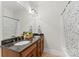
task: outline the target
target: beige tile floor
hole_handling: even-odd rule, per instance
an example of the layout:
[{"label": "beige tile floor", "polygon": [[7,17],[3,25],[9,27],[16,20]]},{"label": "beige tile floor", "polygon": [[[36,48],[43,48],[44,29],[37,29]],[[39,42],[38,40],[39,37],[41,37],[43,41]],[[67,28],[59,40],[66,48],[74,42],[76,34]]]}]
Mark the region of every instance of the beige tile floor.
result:
[{"label": "beige tile floor", "polygon": [[44,52],[42,56],[43,57],[60,57],[54,54],[55,53],[52,54],[48,52]]}]

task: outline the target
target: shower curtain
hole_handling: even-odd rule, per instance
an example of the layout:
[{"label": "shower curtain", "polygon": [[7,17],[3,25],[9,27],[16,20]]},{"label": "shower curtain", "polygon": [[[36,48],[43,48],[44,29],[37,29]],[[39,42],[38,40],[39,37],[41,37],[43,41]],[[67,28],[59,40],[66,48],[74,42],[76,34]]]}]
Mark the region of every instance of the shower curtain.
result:
[{"label": "shower curtain", "polygon": [[70,2],[70,3],[66,8],[65,12],[63,14],[64,28],[65,41],[65,45],[67,52],[69,56],[78,57],[79,55],[79,2],[77,1],[72,1],[74,2]]}]

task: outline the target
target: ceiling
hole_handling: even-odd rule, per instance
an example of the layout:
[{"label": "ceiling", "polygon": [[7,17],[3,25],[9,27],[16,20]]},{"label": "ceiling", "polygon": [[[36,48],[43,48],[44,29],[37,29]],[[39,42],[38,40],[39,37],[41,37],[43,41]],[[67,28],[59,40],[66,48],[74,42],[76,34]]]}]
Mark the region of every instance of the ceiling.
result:
[{"label": "ceiling", "polygon": [[67,3],[66,1],[61,2],[51,1],[53,2],[49,1],[51,2],[47,1],[46,2],[42,1],[19,1],[21,2],[17,1],[19,2],[15,1],[2,1],[2,6],[5,8],[9,8],[10,10],[18,12],[19,10],[20,12],[23,11],[28,10],[30,8],[28,7],[33,8],[39,8],[40,5],[42,8],[42,3],[43,5],[46,4],[51,3],[49,4],[53,5],[54,8],[54,5],[58,5],[59,7],[59,5],[63,8],[57,7],[57,8],[61,9],[63,12],[63,10],[65,7]]},{"label": "ceiling", "polygon": [[29,1],[2,1],[2,6],[10,9],[11,10],[16,11],[20,10],[18,11],[23,11],[24,9],[28,9],[28,7],[35,8],[39,7],[38,6],[38,2],[34,1],[36,2],[32,1],[31,2]]},{"label": "ceiling", "polygon": [[5,8],[7,8],[13,11],[24,11],[24,9],[20,4],[15,1],[2,1],[2,6]]}]

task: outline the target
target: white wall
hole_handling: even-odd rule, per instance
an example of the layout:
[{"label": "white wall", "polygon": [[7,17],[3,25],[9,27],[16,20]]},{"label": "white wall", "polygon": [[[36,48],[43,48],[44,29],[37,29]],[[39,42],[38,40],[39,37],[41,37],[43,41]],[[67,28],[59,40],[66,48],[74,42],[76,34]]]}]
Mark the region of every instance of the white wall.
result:
[{"label": "white wall", "polygon": [[[2,4],[0,0],[0,44],[1,46],[2,34]],[[1,47],[0,49],[0,57],[1,55]]]},{"label": "white wall", "polygon": [[[61,54],[64,47],[64,43],[63,43],[64,42],[64,36],[63,36],[63,19],[62,19],[62,16],[60,15],[62,11],[64,9],[67,2],[42,2],[40,3],[39,9],[41,9],[39,10],[40,16],[41,19],[40,19],[40,23],[42,27],[43,32],[45,33],[45,48],[50,51],[51,50],[51,51],[54,51],[54,52],[57,51],[60,52],[61,51]],[[54,50],[56,50],[54,51]],[[59,54],[60,54],[60,53]]]},{"label": "white wall", "polygon": [[34,17],[30,14],[27,12],[23,14],[25,15],[21,14],[22,15],[24,16],[19,23],[19,25],[22,25],[20,26],[22,27],[18,26],[19,28],[18,32],[19,30],[18,35],[22,33],[24,31],[28,31],[29,26],[33,25],[31,26],[33,26],[33,30],[34,32],[35,22],[36,21],[38,22],[36,24],[41,26],[42,31],[45,35],[45,50],[51,52],[51,53],[55,53],[59,55],[63,55],[64,57],[64,52],[63,51],[64,47],[64,43],[62,42],[64,42],[63,27],[63,20],[61,14],[61,13],[65,7],[65,4],[66,6],[67,2],[57,2],[53,1],[55,2],[51,1],[53,2],[49,1],[51,2],[39,2],[39,8],[38,6],[39,10],[39,17]]},{"label": "white wall", "polygon": [[[21,35],[23,32],[24,31],[29,31],[31,25],[32,27],[33,25],[33,32],[35,32],[34,28],[35,24],[34,26],[35,22],[35,20],[31,15],[30,16],[28,12],[22,12],[24,13],[20,13],[20,17],[21,15],[20,20],[18,24],[18,28],[17,33],[18,31],[17,35]],[[25,13],[26,13],[26,14],[25,15]]]},{"label": "white wall", "polygon": [[23,32],[24,31],[26,31],[28,22],[28,12],[27,11],[23,11],[21,12],[19,11],[15,13],[15,18],[17,18],[21,21],[18,22],[17,31],[17,36],[21,35]]},{"label": "white wall", "polygon": [[2,3],[0,1],[0,44],[1,46],[2,34]]}]

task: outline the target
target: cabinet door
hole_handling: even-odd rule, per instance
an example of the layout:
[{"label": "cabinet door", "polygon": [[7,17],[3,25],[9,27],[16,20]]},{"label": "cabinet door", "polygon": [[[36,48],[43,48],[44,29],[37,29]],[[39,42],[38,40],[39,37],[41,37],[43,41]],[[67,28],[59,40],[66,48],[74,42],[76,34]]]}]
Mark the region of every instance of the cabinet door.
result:
[{"label": "cabinet door", "polygon": [[41,56],[43,54],[44,48],[44,37],[42,37],[41,40]]},{"label": "cabinet door", "polygon": [[20,56],[19,53],[17,53],[7,48],[2,48],[2,57],[19,57]]},{"label": "cabinet door", "polygon": [[26,49],[21,53],[22,57],[29,57],[36,56],[36,44],[34,44],[32,45]]},{"label": "cabinet door", "polygon": [[41,39],[39,39],[37,43],[37,56],[40,57],[41,55]]},{"label": "cabinet door", "polygon": [[36,57],[36,48],[35,48],[26,56],[29,57]]}]

